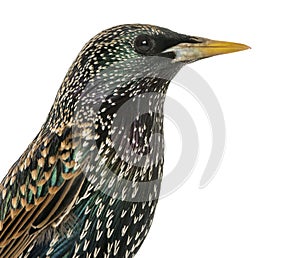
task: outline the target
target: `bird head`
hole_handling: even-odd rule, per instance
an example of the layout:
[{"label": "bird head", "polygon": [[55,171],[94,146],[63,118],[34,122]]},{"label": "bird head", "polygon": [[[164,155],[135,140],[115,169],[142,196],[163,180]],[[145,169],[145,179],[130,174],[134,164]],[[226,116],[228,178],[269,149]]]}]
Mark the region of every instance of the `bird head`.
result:
[{"label": "bird head", "polygon": [[185,35],[177,33],[165,28],[151,25],[133,24],[129,25],[125,25],[117,26],[102,32],[95,37],[95,42],[101,50],[102,47],[112,53],[111,56],[118,55],[115,59],[109,61],[121,61],[134,58],[149,57],[163,57],[168,58],[171,63],[188,63],[212,56],[240,51],[248,49],[249,47],[243,44],[221,41],[212,40],[205,38]]},{"label": "bird head", "polygon": [[[76,102],[84,90],[89,92],[92,87],[95,95],[101,98],[105,98],[113,92],[120,97],[129,95],[134,96],[146,92],[161,92],[165,94],[168,84],[177,73],[185,64],[209,57],[248,49],[248,46],[241,44],[229,42],[211,40],[200,37],[189,36],[177,33],[165,28],[150,25],[134,24],[117,26],[103,31],[90,40],[84,47],[70,69],[66,77],[58,95],[61,99],[56,102],[63,104],[64,99],[73,99],[67,103],[72,103]],[[119,96],[115,91],[118,91]]]},{"label": "bird head", "polygon": [[245,45],[236,43],[212,40],[200,37],[190,36],[177,33],[165,28],[150,25],[134,24],[117,26],[109,29],[102,32],[92,39],[82,51],[85,58],[82,60],[87,62],[81,65],[86,67],[87,70],[91,70],[93,75],[97,77],[103,77],[103,73],[108,77],[124,77],[131,80],[136,79],[139,75],[140,79],[146,77],[165,77],[170,81],[184,65],[202,59],[217,55],[230,53],[248,49],[249,47]]}]

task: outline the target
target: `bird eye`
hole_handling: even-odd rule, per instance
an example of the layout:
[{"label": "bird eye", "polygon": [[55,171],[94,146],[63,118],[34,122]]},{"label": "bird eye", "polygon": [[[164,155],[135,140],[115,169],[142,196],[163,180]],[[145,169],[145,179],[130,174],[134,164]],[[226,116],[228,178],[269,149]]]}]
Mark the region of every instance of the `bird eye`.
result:
[{"label": "bird eye", "polygon": [[135,49],[138,53],[145,54],[152,50],[154,46],[154,42],[152,38],[150,36],[146,35],[139,35],[135,40],[134,45]]}]

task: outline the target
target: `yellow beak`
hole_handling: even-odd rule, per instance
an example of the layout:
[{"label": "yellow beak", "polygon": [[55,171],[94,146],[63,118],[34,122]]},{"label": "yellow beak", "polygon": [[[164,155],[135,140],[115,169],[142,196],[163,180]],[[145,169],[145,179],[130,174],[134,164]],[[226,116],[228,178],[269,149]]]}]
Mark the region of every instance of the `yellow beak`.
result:
[{"label": "yellow beak", "polygon": [[224,54],[236,52],[246,50],[251,48],[246,45],[238,43],[211,40],[202,38],[200,43],[181,43],[168,49],[163,52],[174,52],[176,56],[173,62],[192,62],[197,60],[214,56]]}]

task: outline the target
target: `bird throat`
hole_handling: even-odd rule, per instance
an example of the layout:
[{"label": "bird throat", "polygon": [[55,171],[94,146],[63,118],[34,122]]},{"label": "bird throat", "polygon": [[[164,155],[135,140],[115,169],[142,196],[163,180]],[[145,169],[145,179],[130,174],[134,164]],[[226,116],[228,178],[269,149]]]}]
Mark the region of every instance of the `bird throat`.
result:
[{"label": "bird throat", "polygon": [[[136,201],[147,201],[153,197],[157,200],[162,177],[164,158],[163,114],[166,91],[170,81],[153,78],[144,78],[141,80],[133,82],[125,87],[114,87],[114,91],[104,90],[105,86],[97,86],[83,93],[74,110],[73,133],[77,147],[76,152],[76,161],[83,169],[89,181],[98,190],[105,191],[108,195],[119,194],[115,189],[132,189],[130,194],[120,196],[119,199],[123,199],[131,202]],[[152,87],[146,88],[147,84]]]},{"label": "bird throat", "polygon": [[[46,128],[53,126],[58,127],[62,124],[70,124],[72,128],[72,141],[75,146],[74,151],[76,165],[75,169],[79,168],[86,176],[91,185],[97,190],[105,191],[109,195],[113,195],[117,189],[132,189],[132,193],[121,197],[121,200],[130,196],[129,202],[142,200],[135,200],[136,196],[148,198],[158,193],[163,173],[164,155],[164,138],[163,133],[164,103],[169,83],[182,66],[177,66],[170,69],[154,69],[150,66],[137,69],[133,67],[135,63],[128,66],[131,72],[122,69],[112,68],[101,71],[98,75],[82,73],[76,66],[71,68],[58,93],[57,98],[45,125]],[[143,186],[138,186],[141,182]]]}]

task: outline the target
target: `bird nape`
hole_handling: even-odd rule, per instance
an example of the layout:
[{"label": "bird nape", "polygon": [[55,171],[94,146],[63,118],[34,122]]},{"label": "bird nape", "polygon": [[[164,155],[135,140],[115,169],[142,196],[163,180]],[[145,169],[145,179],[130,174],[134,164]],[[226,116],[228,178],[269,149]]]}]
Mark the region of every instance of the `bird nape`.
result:
[{"label": "bird nape", "polygon": [[249,47],[241,44],[211,40],[179,34],[164,28],[149,25],[134,24],[117,26],[99,33],[86,44],[69,70],[58,92],[57,96],[45,123],[36,137],[6,175],[0,186],[0,257],[97,257],[113,258],[132,257],[137,253],[151,226],[159,194],[163,172],[164,152],[163,129],[163,107],[167,89],[171,80],[185,64],[216,55],[244,50]]}]

